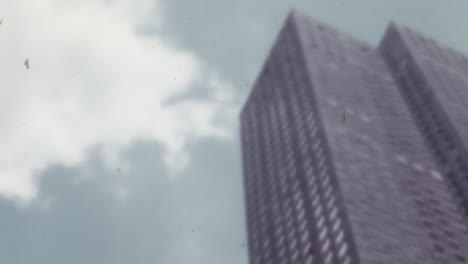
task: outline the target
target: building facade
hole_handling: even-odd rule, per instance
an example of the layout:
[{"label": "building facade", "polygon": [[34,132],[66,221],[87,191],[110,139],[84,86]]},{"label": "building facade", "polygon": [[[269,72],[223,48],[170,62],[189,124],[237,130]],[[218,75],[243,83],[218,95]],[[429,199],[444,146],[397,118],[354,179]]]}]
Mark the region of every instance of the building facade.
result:
[{"label": "building facade", "polygon": [[461,210],[468,211],[468,157],[467,153],[468,135],[468,113],[466,109],[468,102],[468,58],[453,50],[445,47],[426,37],[410,29],[392,23],[388,29],[379,47],[381,54],[388,64],[400,88],[401,92],[411,109],[416,122],[437,161],[451,192]]},{"label": "building facade", "polygon": [[[288,17],[241,112],[240,119],[249,248],[249,260],[250,264],[279,263],[337,263],[467,263],[468,253],[467,227],[463,223],[463,214],[456,205],[447,187],[445,176],[425,141],[412,112],[399,88],[401,83],[395,80],[384,48],[377,50],[327,25],[293,11]],[[430,215],[437,212],[448,215],[447,217]]]}]

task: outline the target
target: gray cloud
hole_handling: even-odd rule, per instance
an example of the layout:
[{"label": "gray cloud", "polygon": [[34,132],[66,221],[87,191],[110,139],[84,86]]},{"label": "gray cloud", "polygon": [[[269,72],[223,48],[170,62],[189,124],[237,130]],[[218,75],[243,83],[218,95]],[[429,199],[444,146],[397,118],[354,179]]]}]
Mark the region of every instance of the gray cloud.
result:
[{"label": "gray cloud", "polygon": [[[167,172],[160,158],[164,152],[160,145],[143,142],[138,142],[124,152],[125,159],[131,164],[132,174],[126,174],[116,168],[110,172],[100,160],[97,147],[83,167],[71,167],[55,166],[44,172],[41,183],[41,197],[50,197],[52,200],[47,210],[41,207],[41,199],[37,199],[28,210],[22,210],[4,201],[0,201],[0,223],[5,231],[0,238],[0,254],[3,263],[148,263],[244,263],[246,258],[245,248],[241,245],[246,242],[243,230],[243,201],[241,190],[240,165],[236,162],[238,149],[231,144],[211,140],[194,144],[190,147],[194,160],[180,179],[171,180],[165,176]],[[107,187],[117,184],[124,185],[133,194],[125,203],[117,202]],[[76,182],[72,179],[79,177],[81,168],[90,168],[93,173],[86,179]]]}]

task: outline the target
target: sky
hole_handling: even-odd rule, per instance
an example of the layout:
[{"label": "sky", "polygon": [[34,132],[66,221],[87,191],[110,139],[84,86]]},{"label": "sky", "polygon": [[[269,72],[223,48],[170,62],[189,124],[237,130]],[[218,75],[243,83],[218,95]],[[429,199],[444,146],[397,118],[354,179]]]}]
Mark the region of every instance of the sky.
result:
[{"label": "sky", "polygon": [[14,264],[104,263],[213,264],[247,264],[246,232],[238,118],[240,109],[289,11],[293,8],[329,24],[374,46],[378,44],[390,20],[413,28],[468,55],[467,1],[461,0],[358,0],[354,1],[332,0],[238,0],[234,1],[202,0],[185,1],[175,0],[0,0],[0,86],[0,262]]}]

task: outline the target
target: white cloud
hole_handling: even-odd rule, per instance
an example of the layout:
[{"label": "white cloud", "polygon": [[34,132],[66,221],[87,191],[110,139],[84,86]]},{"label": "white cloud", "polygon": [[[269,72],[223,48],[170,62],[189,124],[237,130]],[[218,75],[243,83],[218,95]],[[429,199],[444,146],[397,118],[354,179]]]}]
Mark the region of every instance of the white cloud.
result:
[{"label": "white cloud", "polygon": [[[167,150],[165,161],[174,175],[190,162],[184,146],[191,141],[206,136],[227,138],[231,136],[231,123],[214,124],[216,118],[235,120],[234,95],[229,93],[230,86],[214,74],[206,80],[206,84],[214,93],[213,97],[205,100],[191,100],[175,105],[165,106],[161,103],[173,96],[187,91],[193,82],[210,71],[192,53],[171,47],[165,39],[135,35],[135,28],[145,23],[151,23],[159,27],[163,26],[164,13],[160,6],[154,5],[155,1],[139,0],[60,1],[56,0],[0,0],[0,9],[4,20],[0,28],[0,102],[2,108],[0,115],[0,196],[27,203],[37,196],[37,176],[40,171],[54,163],[72,166],[78,165],[86,159],[86,151],[98,144],[103,146],[102,156],[113,170],[120,160],[119,151],[137,139],[154,140],[163,143]],[[147,22],[149,12],[153,12],[154,21]],[[23,63],[29,57],[30,69],[26,69]],[[225,98],[222,103],[217,98]]]}]

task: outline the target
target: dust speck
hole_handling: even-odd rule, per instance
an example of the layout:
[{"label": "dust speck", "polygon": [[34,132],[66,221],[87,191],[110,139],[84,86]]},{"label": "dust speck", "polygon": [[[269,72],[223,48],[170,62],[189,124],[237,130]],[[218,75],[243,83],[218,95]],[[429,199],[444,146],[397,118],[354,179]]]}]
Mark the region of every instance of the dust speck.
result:
[{"label": "dust speck", "polygon": [[24,62],[24,64],[28,70],[30,67],[29,62],[29,58],[27,58]]},{"label": "dust speck", "polygon": [[344,123],[346,119],[346,111],[345,107],[343,107],[342,122]]}]

